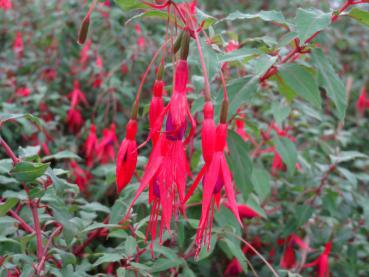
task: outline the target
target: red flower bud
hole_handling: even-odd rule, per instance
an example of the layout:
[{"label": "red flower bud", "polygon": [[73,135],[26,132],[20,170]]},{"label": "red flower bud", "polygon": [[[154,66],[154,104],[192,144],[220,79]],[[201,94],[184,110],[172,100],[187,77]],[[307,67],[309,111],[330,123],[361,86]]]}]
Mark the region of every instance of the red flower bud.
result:
[{"label": "red flower bud", "polygon": [[116,166],[116,177],[117,187],[118,193],[129,183],[132,177],[136,167],[138,153],[137,152],[137,144],[135,139],[137,131],[137,124],[136,120],[131,119],[128,123],[126,129],[126,137],[122,142],[118,154]]},{"label": "red flower bud", "polygon": [[201,135],[203,157],[206,163],[210,162],[214,151],[215,145],[215,141],[216,127],[214,121],[214,111],[213,104],[209,101],[204,104],[203,112],[204,114],[203,128],[202,126]]}]

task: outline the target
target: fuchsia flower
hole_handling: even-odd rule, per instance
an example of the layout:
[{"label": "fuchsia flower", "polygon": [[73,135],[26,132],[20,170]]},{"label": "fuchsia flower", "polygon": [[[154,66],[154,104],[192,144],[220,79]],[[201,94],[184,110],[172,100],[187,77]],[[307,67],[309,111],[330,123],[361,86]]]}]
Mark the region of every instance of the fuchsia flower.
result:
[{"label": "fuchsia flower", "polygon": [[365,87],[362,87],[359,97],[356,103],[356,108],[360,116],[363,116],[365,112],[366,109],[369,109],[369,97],[368,99]]},{"label": "fuchsia flower", "polygon": [[285,249],[280,262],[280,267],[284,269],[291,269],[295,267],[296,267],[297,263],[296,254],[295,255],[294,245],[296,245],[302,250],[306,250],[306,251],[310,250],[310,249],[309,245],[304,242],[300,237],[295,234],[291,234],[291,235],[287,237],[288,238],[284,240],[280,240],[278,243],[281,245],[285,244]]},{"label": "fuchsia flower", "polygon": [[96,134],[96,128],[94,124],[91,124],[90,127],[90,131],[86,139],[84,147],[86,158],[86,164],[87,166],[91,166],[93,163],[97,149],[98,144],[98,140]]},{"label": "fuchsia flower", "polygon": [[[153,88],[152,97],[149,109],[149,118],[150,130],[155,130],[155,124],[158,119],[163,112],[164,108],[164,103],[162,97],[163,93],[164,83],[162,80],[155,80]],[[157,133],[152,133],[152,141],[154,145],[155,145],[159,137],[160,133],[156,132]]]},{"label": "fuchsia flower", "polygon": [[24,46],[22,36],[20,32],[16,32],[16,37],[13,44],[13,51],[17,58],[20,59],[23,57],[24,50]]},{"label": "fuchsia flower", "polygon": [[161,214],[161,219],[159,235],[161,245],[162,241],[162,234],[165,227],[170,233],[170,225],[173,214],[177,215],[180,212],[184,212],[183,200],[185,195],[186,179],[189,174],[189,165],[187,160],[183,143],[183,139],[186,129],[185,123],[180,129],[175,129],[171,116],[169,113],[166,120],[166,129],[165,133],[161,134],[153,149],[146,167],[135,197],[130,205],[130,209],[144,190],[149,186],[149,202],[152,206],[148,229],[147,230],[147,239],[150,235],[153,243],[156,237],[156,231],[159,214]]},{"label": "fuchsia flower", "polygon": [[196,244],[197,248],[196,255],[198,254],[202,244],[207,244],[208,250],[210,246],[210,242],[214,212],[214,205],[219,208],[222,189],[224,186],[227,197],[229,207],[242,227],[242,222],[239,215],[233,186],[231,173],[225,156],[224,151],[226,145],[227,129],[227,125],[224,123],[220,123],[216,130],[216,143],[214,152],[211,161],[208,165],[203,180],[203,191],[202,210],[199,224],[196,235]]},{"label": "fuchsia flower", "polygon": [[31,93],[30,89],[26,87],[20,87],[22,88],[17,88],[16,91],[16,95],[19,97],[28,97]]},{"label": "fuchsia flower", "polygon": [[70,166],[72,170],[72,176],[75,176],[74,181],[82,192],[86,191],[87,185],[91,177],[91,175],[86,171],[81,168],[75,161],[71,161],[70,164]]},{"label": "fuchsia flower", "polygon": [[238,42],[234,40],[230,40],[227,44],[225,50],[227,52],[231,52],[236,50],[239,49],[240,46]]},{"label": "fuchsia flower", "polygon": [[43,79],[50,82],[56,79],[57,73],[55,69],[51,68],[47,68],[43,70],[42,75],[42,79]]},{"label": "fuchsia flower", "polygon": [[279,153],[274,149],[274,156],[272,166],[272,174],[273,176],[278,175],[276,174],[280,171],[285,172],[287,168],[282,159]]},{"label": "fuchsia flower", "polygon": [[81,128],[84,123],[84,120],[79,109],[74,107],[72,107],[68,110],[66,119],[68,127],[70,132],[75,133],[77,133]]},{"label": "fuchsia flower", "polygon": [[74,81],[74,86],[73,91],[69,93],[68,97],[71,101],[71,106],[72,108],[78,106],[81,101],[87,106],[88,106],[88,102],[84,93],[80,90],[78,81]]},{"label": "fuchsia flower", "polygon": [[11,9],[12,8],[12,4],[11,0],[0,0],[0,9],[3,9],[5,12]]},{"label": "fuchsia flower", "polygon": [[136,135],[137,131],[137,121],[131,118],[127,125],[126,130],[126,137],[122,142],[118,153],[116,165],[116,174],[117,190],[119,194],[122,190],[130,181],[134,173],[136,167],[138,154],[137,151]]},{"label": "fuchsia flower", "polygon": [[98,54],[97,53],[95,64],[96,62],[96,66],[99,72],[96,74],[95,75],[93,82],[93,88],[100,88],[103,81],[104,74],[103,69],[103,62],[102,57]]},{"label": "fuchsia flower", "polygon": [[[260,214],[254,210],[250,207],[244,204],[241,204],[237,206],[238,208],[239,215],[241,219],[251,219],[256,217],[260,217]],[[228,205],[227,206],[228,208]]]},{"label": "fuchsia flower", "polygon": [[118,146],[118,139],[116,135],[116,128],[114,123],[112,123],[109,129],[107,128],[106,127],[103,131],[103,136],[99,143],[98,142],[97,158],[100,162],[104,164],[110,162],[114,162],[115,158],[115,147]]},{"label": "fuchsia flower", "polygon": [[214,110],[213,105],[211,101],[207,101],[204,105],[203,111],[204,117],[204,119],[202,128],[201,133],[202,151],[203,157],[205,162],[208,163],[211,161],[213,153],[214,153],[215,145],[216,132],[216,128],[214,120]]},{"label": "fuchsia flower", "polygon": [[325,248],[323,252],[317,259],[310,263],[306,264],[305,264],[304,268],[309,267],[317,266],[317,276],[320,277],[329,277],[329,255],[331,251],[332,243],[332,241],[328,241],[330,242],[326,243]]}]

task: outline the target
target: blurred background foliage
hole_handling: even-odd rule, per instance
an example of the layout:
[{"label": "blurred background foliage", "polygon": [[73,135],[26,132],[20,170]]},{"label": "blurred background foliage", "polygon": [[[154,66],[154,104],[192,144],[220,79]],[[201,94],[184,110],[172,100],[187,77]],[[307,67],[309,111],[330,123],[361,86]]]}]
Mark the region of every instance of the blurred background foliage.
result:
[{"label": "blurred background foliage", "polygon": [[[197,192],[191,200],[187,219],[180,219],[173,229],[173,237],[167,236],[163,246],[155,245],[153,260],[144,241],[148,216],[147,193],[142,196],[135,207],[130,226],[117,225],[124,215],[137,187],[136,179],[117,196],[115,189],[115,161],[95,162],[91,168],[85,165],[84,144],[92,121],[95,125],[100,139],[114,122],[118,141],[123,140],[125,127],[141,78],[153,55],[164,40],[166,21],[156,17],[140,16],[130,19],[140,11],[122,11],[114,1],[110,6],[100,3],[92,15],[89,35],[90,47],[77,45],[76,38],[81,22],[88,8],[86,1],[49,1],[33,0],[29,1],[12,1],[13,8],[6,12],[0,9],[0,78],[1,136],[19,156],[28,161],[50,163],[45,175],[27,185],[32,197],[46,206],[39,208],[44,242],[51,236],[55,222],[63,224],[63,232],[52,239],[44,274],[48,276],[150,276],[231,276],[229,267],[234,256],[248,265],[248,273],[234,271],[241,275],[254,276],[253,269],[260,276],[272,276],[266,261],[282,276],[315,276],[314,268],[302,268],[302,261],[311,262],[322,253],[327,242],[333,241],[329,262],[332,276],[367,276],[369,272],[369,203],[368,112],[359,112],[356,103],[362,88],[369,89],[369,32],[367,27],[344,15],[315,39],[345,86],[348,100],[345,121],[340,123],[329,100],[322,91],[323,104],[320,110],[299,97],[290,102],[281,92],[275,79],[240,101],[245,132],[258,143],[262,141],[273,121],[295,138],[294,143],[272,131],[271,138],[263,146],[280,148],[283,161],[292,160],[292,169],[273,173],[273,152],[253,156],[256,147],[249,141],[243,142],[233,131],[229,137],[229,151],[240,160],[232,167],[239,193],[237,202],[246,204],[262,215],[246,220],[242,230],[229,210],[223,207],[216,213],[211,252],[202,249],[199,262],[189,256],[200,208],[201,193]],[[32,216],[22,182],[9,172],[12,168],[11,160],[1,151],[0,170],[1,197],[0,216],[0,276],[35,276],[36,242],[34,234],[25,232],[9,212],[13,209],[32,226]],[[280,47],[284,30],[270,22],[255,18],[217,22],[207,32],[214,39],[221,38],[220,47],[231,40],[238,41],[242,46],[270,53],[276,50],[286,51],[286,46]],[[344,1],[235,1],[210,1],[199,1],[199,9],[217,19],[221,19],[236,11],[253,14],[263,10],[280,10],[287,19],[293,21],[298,8],[316,8],[328,12],[341,6]],[[190,64],[193,90],[189,94],[193,111],[201,122],[202,99],[200,95],[203,80],[195,46],[191,44]],[[76,132],[71,132],[67,123],[67,115],[70,105],[69,93],[73,91],[75,81],[79,81],[80,89],[87,97],[87,104],[80,107],[84,123]],[[155,75],[152,69],[145,83],[140,107],[138,141],[143,143],[148,133],[147,111]],[[287,238],[292,234],[296,234],[314,249],[308,252],[294,244],[292,250],[298,262],[296,268],[282,269],[281,262],[290,243]],[[251,71],[256,65],[242,59],[230,63],[230,83],[242,70]],[[196,173],[202,165],[200,141],[198,135],[193,142],[191,167]],[[22,57],[18,57],[13,47],[18,32],[25,43]],[[147,160],[150,147],[140,150],[138,172],[139,176]],[[216,80],[211,86],[215,103],[220,103],[221,88]],[[266,260],[250,250],[244,254],[242,238],[251,243]],[[168,62],[165,72],[168,94],[171,88],[172,65]],[[309,66],[311,60],[306,58],[300,64]],[[92,233],[94,238],[87,244],[83,244]],[[44,185],[51,178],[54,186]],[[82,173],[72,165],[75,161]],[[233,122],[230,129],[237,130]],[[299,170],[293,169],[297,161]],[[85,188],[81,192],[76,184]],[[368,4],[361,8],[368,11]],[[210,68],[215,65],[208,60]],[[99,56],[103,63],[96,62]]]}]

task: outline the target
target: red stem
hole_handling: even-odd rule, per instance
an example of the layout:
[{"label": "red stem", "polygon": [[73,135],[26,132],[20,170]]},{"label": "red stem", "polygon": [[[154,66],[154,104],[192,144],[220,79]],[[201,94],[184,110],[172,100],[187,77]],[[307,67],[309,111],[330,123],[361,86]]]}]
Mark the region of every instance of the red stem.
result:
[{"label": "red stem", "polygon": [[41,262],[43,255],[43,250],[41,234],[41,230],[39,218],[38,214],[38,210],[37,203],[31,199],[30,198],[31,204],[30,202],[32,214],[34,222],[34,226],[36,235],[37,249],[37,254],[39,261],[40,262]]},{"label": "red stem", "polygon": [[34,231],[34,229],[21,218],[17,213],[12,210],[9,210],[9,212],[7,212],[19,222],[21,227],[27,232],[29,233],[33,233]]},{"label": "red stem", "polygon": [[7,154],[12,160],[14,165],[16,165],[20,161],[9,146],[3,139],[0,135],[0,144],[4,149]]},{"label": "red stem", "polygon": [[[347,0],[343,5],[331,18],[332,23],[336,21],[341,13],[345,11],[348,8],[353,5],[365,3],[369,3],[369,0],[366,0],[354,2],[353,0]],[[299,46],[295,39],[295,47],[283,58],[279,64],[280,65],[285,63],[289,61],[294,55],[298,53],[302,53],[304,47]],[[262,82],[274,75],[278,72],[278,69],[274,66],[273,66],[260,78],[260,82]],[[318,31],[308,38],[303,44],[307,44],[313,40],[321,31]]]}]

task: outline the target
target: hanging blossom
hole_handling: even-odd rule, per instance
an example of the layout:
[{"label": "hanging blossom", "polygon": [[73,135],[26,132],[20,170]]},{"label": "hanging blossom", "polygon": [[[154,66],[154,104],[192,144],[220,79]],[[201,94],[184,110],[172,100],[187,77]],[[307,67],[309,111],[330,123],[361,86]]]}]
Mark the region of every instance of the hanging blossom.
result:
[{"label": "hanging blossom", "polygon": [[135,170],[137,162],[137,155],[138,157],[137,148],[136,138],[137,130],[137,123],[136,119],[130,119],[127,125],[126,130],[126,135],[120,146],[117,158],[116,167],[116,177],[117,189],[118,193],[122,191],[126,185],[130,182]]},{"label": "hanging blossom", "polygon": [[207,249],[210,249],[211,234],[214,214],[214,209],[215,205],[219,210],[222,189],[224,188],[227,199],[228,206],[242,227],[242,222],[239,213],[236,201],[231,172],[230,170],[224,153],[226,144],[227,131],[228,127],[226,123],[228,108],[228,101],[224,100],[222,105],[221,118],[220,123],[216,129],[215,138],[215,145],[213,154],[211,155],[211,159],[208,158],[208,163],[205,159],[205,165],[200,171],[194,183],[187,194],[185,201],[187,200],[203,176],[203,191],[202,204],[202,208],[200,220],[197,230],[195,241],[196,245],[196,251],[195,255],[198,256],[202,245],[207,245]]},{"label": "hanging blossom", "polygon": [[281,268],[286,269],[292,269],[296,267],[297,265],[297,260],[295,251],[294,246],[296,245],[298,246],[300,250],[310,251],[311,250],[308,244],[303,241],[299,236],[295,234],[291,234],[284,240],[280,240],[279,239],[278,244],[283,245],[285,245],[285,248],[281,258],[280,265]]},{"label": "hanging blossom", "polygon": [[11,0],[0,0],[0,9],[3,9],[5,12],[11,9],[12,9],[12,4]]},{"label": "hanging blossom", "polygon": [[310,263],[304,265],[305,268],[310,267],[316,266],[317,268],[317,275],[315,276],[322,277],[328,277],[330,276],[329,265],[329,255],[331,251],[332,243],[332,241],[328,241],[330,242],[326,243],[325,248],[323,252],[317,259]]},{"label": "hanging blossom", "polygon": [[31,90],[29,88],[25,87],[19,87],[21,88],[17,88],[16,91],[16,95],[19,97],[27,97],[31,94]]},{"label": "hanging blossom", "polygon": [[356,109],[361,117],[362,116],[363,116],[366,110],[369,109],[369,98],[368,98],[366,90],[364,86],[363,86],[360,93],[359,97],[356,103]]},{"label": "hanging blossom", "polygon": [[93,124],[90,125],[90,130],[85,142],[84,147],[86,159],[86,164],[88,167],[92,166],[92,165],[94,161],[96,152],[98,148],[98,141],[96,133],[96,126]]},{"label": "hanging blossom", "polygon": [[138,24],[136,24],[135,27],[136,34],[138,35],[138,38],[136,43],[139,48],[145,48],[146,42],[145,43],[145,38],[142,33],[141,26]]},{"label": "hanging blossom", "polygon": [[17,58],[20,59],[23,57],[24,51],[24,45],[22,36],[20,32],[18,32],[20,31],[16,32],[16,36],[14,41],[13,44],[13,51]]},{"label": "hanging blossom", "polygon": [[118,139],[116,135],[116,127],[114,123],[112,123],[109,128],[105,128],[103,131],[103,136],[100,140],[98,144],[97,155],[97,160],[102,163],[105,164],[110,162],[114,162],[115,158],[115,149],[118,145]]},{"label": "hanging blossom", "polygon": [[80,66],[84,69],[86,68],[88,60],[89,60],[89,55],[92,43],[91,39],[90,41],[89,39],[84,45],[80,52],[80,56],[79,60]]},{"label": "hanging blossom", "polygon": [[69,93],[67,97],[71,100],[71,104],[69,109],[67,113],[67,117],[66,119],[68,127],[71,132],[76,133],[79,131],[82,126],[84,122],[81,112],[78,106],[81,102],[88,106],[88,103],[86,97],[83,92],[79,89],[79,83],[78,81],[74,81],[74,87],[73,91]]}]

